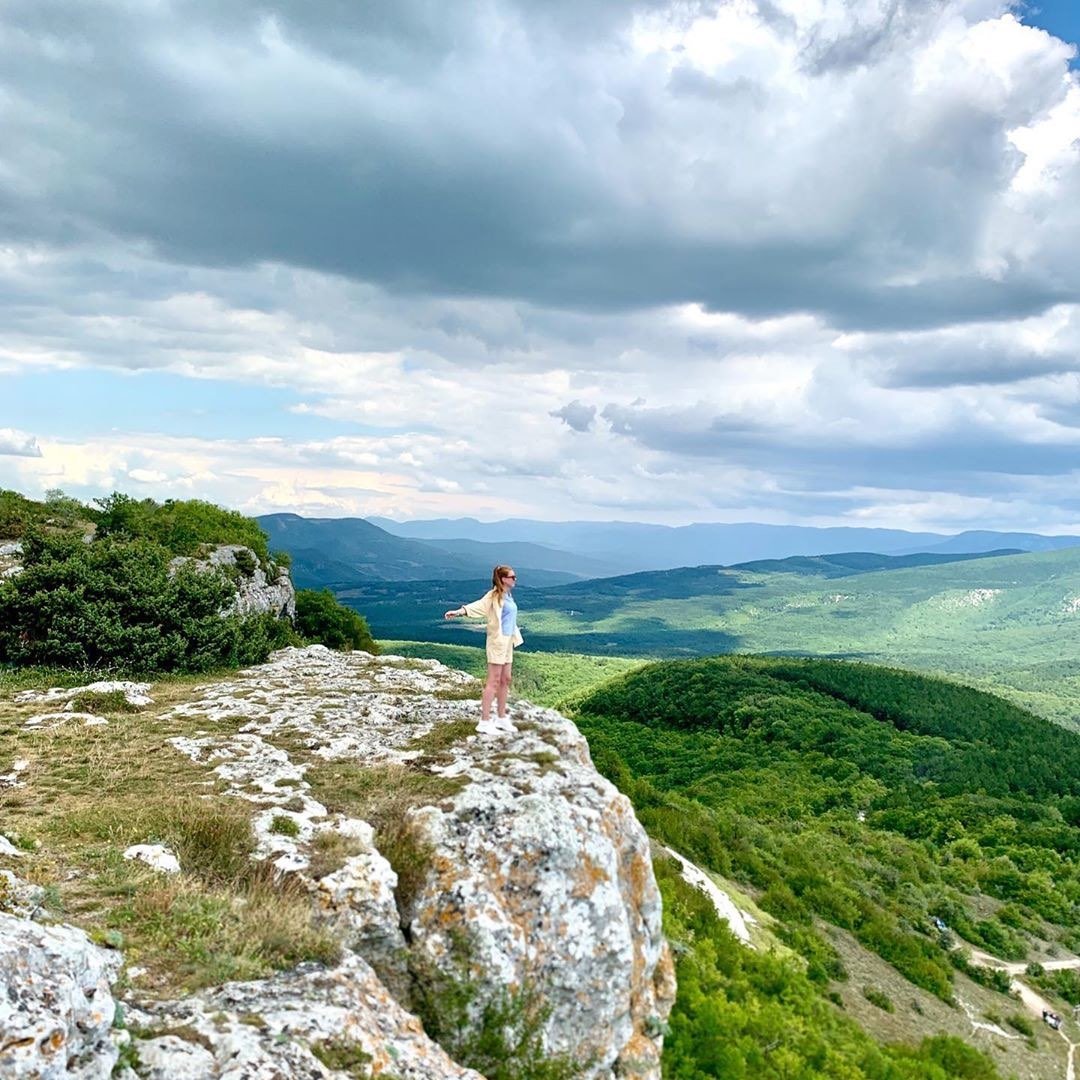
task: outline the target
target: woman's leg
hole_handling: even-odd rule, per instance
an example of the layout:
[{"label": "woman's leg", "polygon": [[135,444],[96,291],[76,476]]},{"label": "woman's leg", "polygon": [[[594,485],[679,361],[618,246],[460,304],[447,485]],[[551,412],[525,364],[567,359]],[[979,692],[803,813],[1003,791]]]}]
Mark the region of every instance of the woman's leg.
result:
[{"label": "woman's leg", "polygon": [[501,672],[504,665],[488,663],[487,668],[487,680],[482,695],[481,702],[482,706],[481,715],[481,722],[485,723],[489,720],[492,704],[498,693],[501,680]]},{"label": "woman's leg", "polygon": [[500,666],[500,675],[497,690],[497,704],[498,708],[497,715],[501,718],[506,717],[507,713],[507,702],[509,690],[511,685],[512,669],[512,664],[508,663]]}]

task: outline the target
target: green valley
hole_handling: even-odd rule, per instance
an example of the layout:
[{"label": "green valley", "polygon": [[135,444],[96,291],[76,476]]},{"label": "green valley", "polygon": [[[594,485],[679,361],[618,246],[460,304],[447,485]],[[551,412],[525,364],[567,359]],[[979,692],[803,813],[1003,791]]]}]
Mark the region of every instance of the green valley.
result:
[{"label": "green valley", "polygon": [[[701,567],[637,574],[549,588],[518,590],[522,624],[529,649],[627,656],[688,656],[735,652],[838,657],[898,665],[950,676],[999,693],[1040,715],[1072,727],[1080,716],[1080,547],[1057,551],[980,557],[909,557],[900,559],[859,553],[746,564],[734,567]],[[457,643],[475,641],[469,629],[442,624],[441,611],[484,587],[481,582],[378,583],[338,593],[342,600],[364,612],[378,636]]]},{"label": "green valley", "polygon": [[[1080,947],[1080,743],[1075,736],[987,694],[909,673],[829,661],[725,657],[651,664],[603,685],[577,702],[576,717],[598,765],[630,798],[651,835],[704,867],[735,880],[777,921],[776,931],[803,959],[793,965],[779,952],[748,951],[717,923],[707,900],[684,884],[666,859],[659,860],[672,939],[677,942],[679,993],[666,1052],[668,1077],[845,1078],[1065,1076],[1065,1043],[1005,991],[1009,979],[971,963],[971,947],[1022,963],[1073,956]],[[1069,987],[1052,1003],[1067,1017]],[[865,1030],[877,1033],[884,1046],[867,1041]],[[889,1046],[898,1037],[916,1050]]]}]

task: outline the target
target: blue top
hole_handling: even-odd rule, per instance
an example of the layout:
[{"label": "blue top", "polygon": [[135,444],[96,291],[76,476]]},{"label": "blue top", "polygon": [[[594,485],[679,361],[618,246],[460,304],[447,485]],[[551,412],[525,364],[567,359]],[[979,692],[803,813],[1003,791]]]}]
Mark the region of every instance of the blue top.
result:
[{"label": "blue top", "polygon": [[503,605],[501,615],[501,633],[505,636],[512,636],[516,628],[517,604],[508,590],[503,597]]}]

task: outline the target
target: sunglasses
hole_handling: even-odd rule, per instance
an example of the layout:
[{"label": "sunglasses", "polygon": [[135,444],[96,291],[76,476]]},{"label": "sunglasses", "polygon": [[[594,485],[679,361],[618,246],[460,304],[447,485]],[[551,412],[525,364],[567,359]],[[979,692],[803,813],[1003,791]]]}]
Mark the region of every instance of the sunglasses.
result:
[{"label": "sunglasses", "polygon": [[509,579],[516,580],[516,574],[510,573],[512,574],[505,574],[501,575],[503,579]]}]

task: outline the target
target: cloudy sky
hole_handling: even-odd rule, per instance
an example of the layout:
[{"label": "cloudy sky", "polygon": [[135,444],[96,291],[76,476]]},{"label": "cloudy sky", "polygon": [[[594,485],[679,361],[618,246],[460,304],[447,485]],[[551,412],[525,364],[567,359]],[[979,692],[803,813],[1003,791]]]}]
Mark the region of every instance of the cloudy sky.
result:
[{"label": "cloudy sky", "polygon": [[615,518],[669,522],[747,520],[924,528],[1080,529],[1080,73],[1076,0],[621,0],[4,0],[0,5],[0,484],[36,496],[56,486],[85,499],[117,490],[160,498],[201,496],[250,512],[289,510],[315,516]]}]

